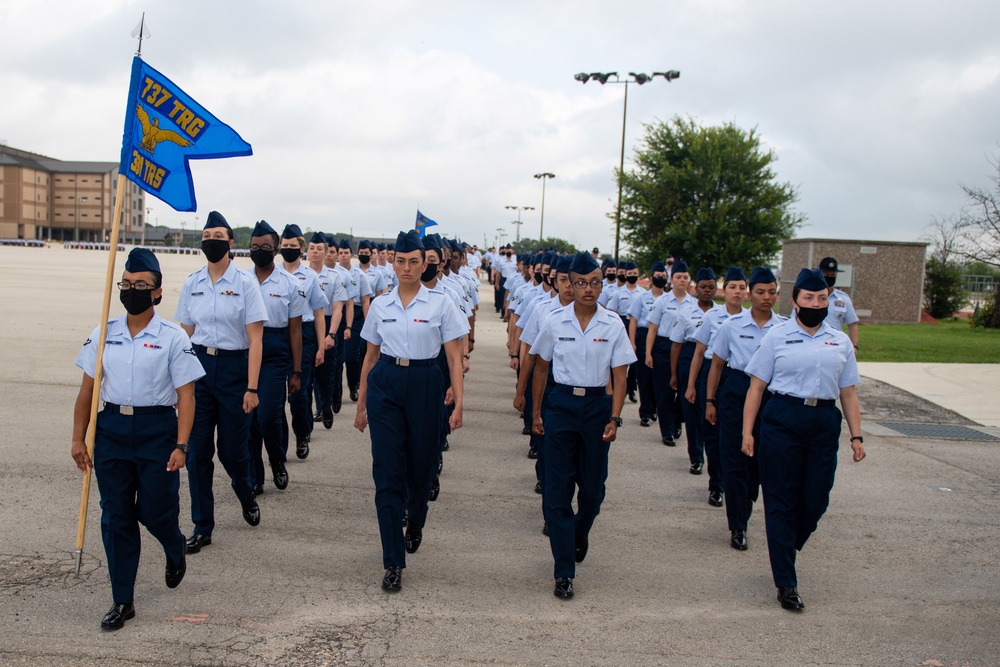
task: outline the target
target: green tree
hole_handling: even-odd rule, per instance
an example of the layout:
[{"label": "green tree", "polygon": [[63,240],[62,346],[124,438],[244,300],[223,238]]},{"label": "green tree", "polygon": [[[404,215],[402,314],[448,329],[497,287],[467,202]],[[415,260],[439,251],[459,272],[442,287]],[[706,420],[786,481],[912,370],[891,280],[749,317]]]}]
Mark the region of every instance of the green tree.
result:
[{"label": "green tree", "polygon": [[752,267],[771,263],[781,248],[781,239],[792,238],[806,217],[791,208],[798,196],[793,185],[778,182],[772,167],[777,158],[773,150],[763,150],[757,129],[746,131],[732,124],[704,127],[689,119],[675,117],[669,122],[657,122],[647,125],[645,135],[635,154],[635,168],[617,176],[623,180],[621,223],[623,239],[632,249],[631,255],[643,265],[662,259],[669,253],[685,259],[693,269],[710,265],[718,274],[730,266]]},{"label": "green tree", "polygon": [[530,253],[542,248],[554,248],[558,251],[568,251],[573,253],[577,252],[577,248],[567,240],[555,237],[546,237],[539,242],[532,239],[522,239],[511,244],[516,254]]},{"label": "green tree", "polygon": [[939,319],[951,317],[964,305],[967,296],[963,286],[962,271],[958,265],[952,262],[943,261],[937,257],[933,256],[926,262],[924,289],[924,305],[929,314],[933,317]]}]

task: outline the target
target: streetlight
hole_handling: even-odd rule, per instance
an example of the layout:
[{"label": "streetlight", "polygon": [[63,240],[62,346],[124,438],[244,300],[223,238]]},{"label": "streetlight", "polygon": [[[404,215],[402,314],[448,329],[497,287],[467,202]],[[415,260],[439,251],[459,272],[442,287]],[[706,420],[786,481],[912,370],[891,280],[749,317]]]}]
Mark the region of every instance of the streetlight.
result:
[{"label": "streetlight", "polygon": [[542,173],[534,174],[534,178],[542,180],[543,187],[541,208],[540,217],[540,229],[539,242],[541,245],[543,238],[544,214],[545,186],[546,179],[551,179],[556,178],[554,174],[546,172]]},{"label": "streetlight", "polygon": [[519,241],[520,226],[523,224],[521,220],[521,211],[530,210],[534,210],[534,207],[526,206],[518,206],[506,205],[505,209],[513,210],[517,210],[518,214],[518,219],[510,223],[516,225],[516,242],[520,242]]},{"label": "streetlight", "polygon": [[497,227],[499,241],[498,246],[499,251],[499,246],[503,245],[504,239],[507,235],[506,230],[502,227]]},{"label": "streetlight", "polygon": [[76,197],[75,228],[75,236],[74,240],[79,242],[80,236],[79,209],[80,205],[86,203],[88,197]]},{"label": "streetlight", "polygon": [[664,72],[655,72],[651,75],[641,73],[629,72],[628,78],[621,79],[617,72],[602,73],[598,72],[590,73],[577,73],[573,78],[585,85],[588,80],[594,80],[602,84],[611,83],[616,84],[620,83],[625,85],[625,92],[623,110],[622,137],[618,183],[618,200],[616,214],[616,229],[614,258],[617,263],[619,256],[622,187],[622,182],[624,162],[625,138],[625,133],[627,113],[627,99],[628,83],[634,83],[642,85],[661,75],[668,83],[680,77],[680,72],[676,70],[668,70]]}]

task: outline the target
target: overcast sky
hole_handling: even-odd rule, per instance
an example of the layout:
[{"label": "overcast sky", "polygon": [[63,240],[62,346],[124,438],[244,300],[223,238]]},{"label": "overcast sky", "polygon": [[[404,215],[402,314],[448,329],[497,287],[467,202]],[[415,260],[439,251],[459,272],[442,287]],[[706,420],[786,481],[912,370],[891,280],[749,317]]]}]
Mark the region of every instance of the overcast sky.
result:
[{"label": "overcast sky", "polygon": [[416,207],[439,222],[441,233],[492,245],[500,228],[515,236],[509,205],[537,207],[523,215],[522,236],[538,236],[542,189],[533,173],[553,172],[546,190],[544,232],[586,246],[613,247],[614,169],[620,150],[623,87],[573,81],[574,72],[681,70],[680,80],[630,87],[625,161],[642,135],[642,124],[682,113],[708,125],[731,121],[744,128],[755,127],[778,155],[777,176],[799,188],[797,208],[809,218],[798,236],[916,241],[932,216],[952,213],[964,203],[959,183],[989,186],[989,156],[999,154],[1000,4],[996,0],[814,3],[797,0],[519,1],[279,2],[0,0],[0,142],[61,159],[118,161],[134,43],[129,34],[145,9],[153,37],[142,46],[145,59],[243,136],[254,147],[253,157],[191,162],[200,211],[181,215],[152,197],[147,199],[159,224],[200,226],[213,208],[235,225],[266,219],[277,227],[292,222],[314,229],[386,236],[413,225]]}]

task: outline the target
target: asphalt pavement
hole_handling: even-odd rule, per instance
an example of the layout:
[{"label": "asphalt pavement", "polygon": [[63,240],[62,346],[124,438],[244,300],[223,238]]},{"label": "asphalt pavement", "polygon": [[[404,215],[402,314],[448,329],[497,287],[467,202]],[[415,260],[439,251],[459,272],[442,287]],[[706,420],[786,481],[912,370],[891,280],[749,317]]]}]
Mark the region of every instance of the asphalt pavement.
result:
[{"label": "asphalt pavement", "polygon": [[[799,558],[800,590],[808,608],[798,615],[779,608],[769,570],[761,505],[750,520],[749,552],[732,551],[723,510],[707,505],[707,476],[690,476],[685,449],[661,446],[656,428],[640,428],[635,406],[627,403],[619,440],[612,448],[606,500],[592,534],[589,556],[577,571],[576,597],[567,603],[552,596],[552,563],[521,423],[511,405],[515,375],[507,367],[502,326],[485,285],[466,397],[465,427],[450,437],[439,500],[432,505],[420,552],[408,558],[401,594],[387,595],[379,588],[382,572],[368,436],[352,429],[354,403],[347,402],[329,432],[319,426],[307,461],[289,461],[290,486],[284,492],[267,483],[259,528],[246,526],[221,466],[216,476],[217,524],[212,545],[189,557],[187,577],[175,591],[163,586],[163,552],[146,532],[136,591],[137,616],[116,633],[101,632],[99,621],[112,602],[100,537],[98,497],[91,498],[82,575],[71,573],[82,477],[68,456],[73,404],[81,375],[72,362],[99,317],[106,256],[101,252],[0,247],[0,294],[4,325],[0,333],[0,536],[0,665],[415,665],[993,665],[1000,662],[1000,581],[995,570],[1000,548],[1000,449],[995,442],[886,437],[866,431],[867,460],[853,464],[845,433],[830,508]],[[940,422],[951,413],[914,395],[865,377],[860,391],[866,421],[902,414]],[[158,312],[171,318],[182,279],[201,264],[198,257],[167,256],[162,260],[167,295]],[[181,528],[190,531],[187,481],[181,476]]]}]

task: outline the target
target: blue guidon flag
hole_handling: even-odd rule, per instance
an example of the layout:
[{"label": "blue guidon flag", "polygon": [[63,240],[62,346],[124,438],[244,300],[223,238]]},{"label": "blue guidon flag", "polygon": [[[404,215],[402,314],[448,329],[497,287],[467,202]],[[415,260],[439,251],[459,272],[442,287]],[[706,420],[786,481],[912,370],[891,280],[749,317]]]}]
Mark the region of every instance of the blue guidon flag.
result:
[{"label": "blue guidon flag", "polygon": [[432,226],[436,226],[437,222],[428,218],[418,210],[416,216],[415,229],[418,230],[420,238],[425,238],[426,228]]},{"label": "blue guidon flag", "polygon": [[119,171],[145,191],[157,197],[178,211],[195,211],[197,206],[189,163],[190,159],[208,159],[252,155],[252,147],[230,127],[219,120],[168,79],[136,56],[133,60]]}]

